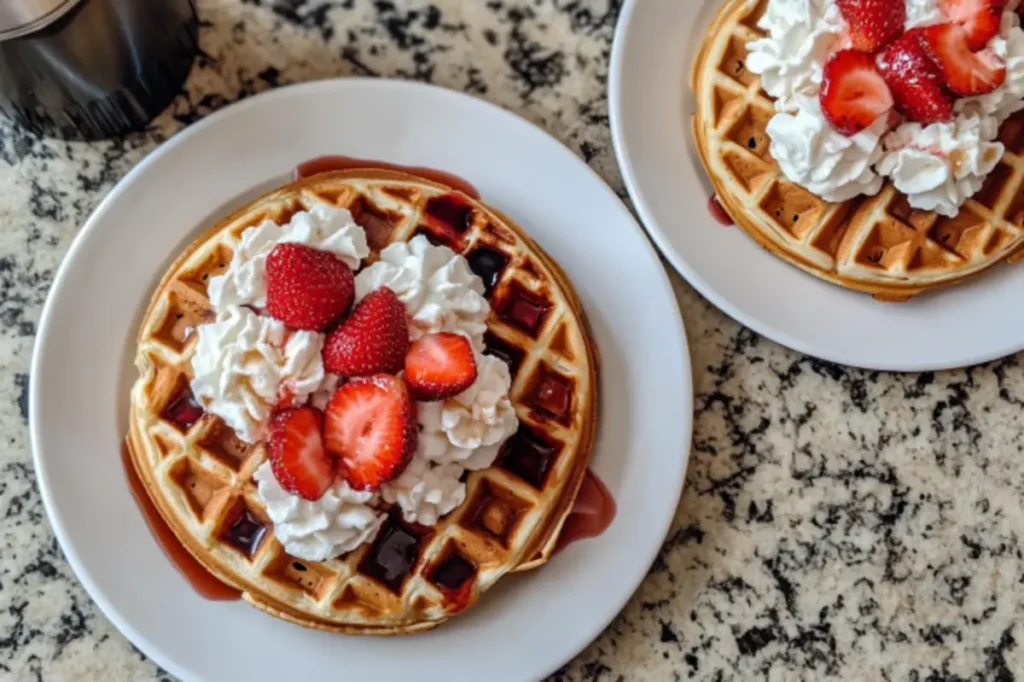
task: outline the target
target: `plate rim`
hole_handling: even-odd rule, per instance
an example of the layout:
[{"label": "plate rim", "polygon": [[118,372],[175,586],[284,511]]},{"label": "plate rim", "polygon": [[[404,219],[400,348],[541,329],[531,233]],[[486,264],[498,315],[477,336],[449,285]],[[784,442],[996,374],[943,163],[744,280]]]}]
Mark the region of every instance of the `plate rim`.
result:
[{"label": "plate rim", "polygon": [[75,577],[112,625],[160,667],[184,679],[200,679],[199,675],[184,664],[166,655],[158,643],[147,639],[100,589],[75,547],[75,541],[69,536],[51,491],[50,474],[41,447],[43,395],[38,378],[48,357],[47,348],[58,298],[68,295],[64,284],[85,245],[106,221],[103,217],[118,197],[131,190],[137,179],[145,170],[185,141],[226,119],[271,100],[299,95],[320,89],[389,88],[413,92],[430,92],[461,101],[463,105],[477,106],[511,122],[528,126],[562,148],[578,167],[599,183],[620,206],[625,220],[633,226],[665,292],[676,303],[665,323],[681,353],[680,357],[683,428],[679,429],[681,449],[674,499],[666,501],[666,512],[657,525],[659,541],[651,547],[638,565],[644,567],[628,584],[629,590],[624,600],[604,618],[596,620],[585,634],[559,662],[543,674],[549,675],[572,660],[601,635],[629,602],[647,576],[662,547],[673,522],[681,500],[692,446],[694,415],[694,391],[692,365],[684,321],[676,294],[655,249],[645,237],[646,233],[622,200],[599,174],[558,138],[529,119],[488,100],[431,83],[374,77],[346,77],[315,80],[283,86],[234,102],[179,131],[150,151],[123,176],[99,202],[79,229],[58,266],[40,316],[30,364],[29,395],[29,436],[33,467],[49,525]]},{"label": "plate rim", "polygon": [[[661,253],[677,272],[702,296],[733,320],[772,341],[804,355],[847,367],[864,370],[912,373],[961,369],[1002,359],[1024,350],[1024,337],[1005,348],[972,354],[942,362],[893,362],[883,359],[871,360],[817,346],[777,327],[753,312],[747,312],[722,295],[691,266],[680,250],[675,247],[667,232],[660,227],[645,193],[640,187],[634,162],[628,150],[622,112],[623,64],[630,25],[640,4],[639,0],[625,0],[616,25],[609,64],[609,125],[616,158],[627,192],[645,230]],[[689,97],[688,90],[684,89],[684,96]]]}]

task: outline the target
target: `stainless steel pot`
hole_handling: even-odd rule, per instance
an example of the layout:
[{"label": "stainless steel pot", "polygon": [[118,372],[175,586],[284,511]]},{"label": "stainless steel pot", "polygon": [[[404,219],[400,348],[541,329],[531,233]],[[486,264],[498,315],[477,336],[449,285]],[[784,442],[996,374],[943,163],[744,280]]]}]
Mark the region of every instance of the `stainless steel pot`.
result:
[{"label": "stainless steel pot", "polygon": [[115,136],[144,128],[176,95],[187,75],[197,50],[197,19],[193,0],[0,0],[0,111],[37,133],[71,139],[97,139]]}]

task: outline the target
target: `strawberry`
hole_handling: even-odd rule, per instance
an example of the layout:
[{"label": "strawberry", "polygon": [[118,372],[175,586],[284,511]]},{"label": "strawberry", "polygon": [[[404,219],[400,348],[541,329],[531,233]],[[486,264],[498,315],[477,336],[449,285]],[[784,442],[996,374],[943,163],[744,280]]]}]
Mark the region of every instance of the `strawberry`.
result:
[{"label": "strawberry", "polygon": [[962,27],[966,33],[968,46],[971,51],[982,50],[999,31],[1003,13],[1007,4],[1006,0],[941,0],[941,5],[943,12],[949,21]]},{"label": "strawberry", "polygon": [[347,265],[330,253],[297,243],[285,243],[276,245],[267,258],[266,265],[267,283],[267,312],[273,317],[296,329],[321,331],[347,311],[354,297],[354,275]]},{"label": "strawberry", "polygon": [[908,32],[878,55],[877,64],[896,101],[898,110],[912,120],[924,124],[951,120],[953,116],[953,97],[944,89],[941,74],[929,58],[922,46],[922,30],[916,29]]},{"label": "strawberry", "polygon": [[848,136],[853,135],[868,127],[893,107],[893,98],[888,87],[877,69],[873,57],[854,50],[843,50],[834,55],[825,66],[823,83],[820,95],[822,110],[833,127],[841,133]]},{"label": "strawberry", "polygon": [[270,425],[269,458],[274,476],[283,489],[308,500],[318,500],[335,481],[335,465],[324,449],[322,435],[323,416],[318,410],[308,407],[284,410],[273,417]]},{"label": "strawberry", "polygon": [[429,401],[438,400],[457,395],[471,386],[477,378],[477,368],[471,345],[465,336],[451,333],[439,333],[425,336],[412,343],[405,359],[405,379],[413,396],[418,400]]},{"label": "strawberry", "polygon": [[384,483],[400,475],[416,450],[418,427],[415,417],[415,409],[405,382],[400,378],[384,374],[354,379],[337,390],[326,407],[324,439],[328,452],[338,459],[340,472],[353,488],[359,490],[376,490]]},{"label": "strawberry", "polygon": [[346,377],[366,376],[379,373],[396,374],[402,370],[406,353],[409,347],[407,315],[404,305],[390,289],[383,287],[371,292],[357,305],[351,315],[329,335],[324,345],[323,358],[327,371]]},{"label": "strawberry", "polygon": [[906,16],[905,0],[837,0],[840,11],[849,28],[849,33],[854,49],[873,54],[898,38],[903,33]]},{"label": "strawberry", "polygon": [[962,96],[973,96],[985,94],[993,91],[1005,82],[1006,74],[1005,64],[993,51],[972,52],[969,46],[966,31],[956,24],[940,24],[922,29],[921,42],[924,50],[940,70],[942,79],[953,93]]}]

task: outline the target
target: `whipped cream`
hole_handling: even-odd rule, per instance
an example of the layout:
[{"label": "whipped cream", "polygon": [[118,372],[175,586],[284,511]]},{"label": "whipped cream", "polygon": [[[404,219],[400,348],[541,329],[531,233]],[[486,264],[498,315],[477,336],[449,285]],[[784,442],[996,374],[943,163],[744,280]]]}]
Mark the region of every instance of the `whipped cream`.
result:
[{"label": "whipped cream", "polygon": [[222,275],[209,279],[208,296],[215,310],[219,312],[234,306],[250,305],[261,309],[266,307],[267,284],[266,275],[266,260],[273,248],[281,243],[299,243],[334,254],[354,271],[370,253],[363,228],[356,224],[350,211],[318,202],[310,210],[296,213],[286,225],[280,226],[269,219],[244,231],[227,270]]},{"label": "whipped cream", "polygon": [[771,140],[770,149],[772,155],[788,178],[828,201],[842,202],[860,195],[874,195],[882,188],[883,180],[873,167],[883,155],[879,143],[888,127],[886,116],[881,117],[865,130],[848,137],[836,131],[825,119],[817,97],[801,97],[795,113],[783,112],[776,115],[769,121],[767,132]]},{"label": "whipped cream", "polygon": [[[823,64],[833,52],[844,47],[846,25],[834,0],[772,0],[758,25],[769,35],[749,44],[748,69],[760,75],[765,92],[775,99],[776,114],[767,126],[772,154],[787,178],[828,201],[844,201],[860,194],[874,196],[888,177],[915,209],[932,210],[949,217],[955,216],[964,202],[980,189],[984,180],[998,162],[1003,147],[996,141],[1000,125],[1012,114],[1024,108],[1024,35],[1012,1],[1003,14],[1000,32],[986,48],[1006,62],[1006,82],[994,92],[978,97],[956,100],[954,121],[926,126],[907,121],[886,135],[884,118],[849,139],[833,130],[821,111],[819,97]],[[938,23],[946,20],[937,0],[906,0],[906,29]]]},{"label": "whipped cream", "polygon": [[191,363],[193,374],[191,385],[193,393],[207,411],[218,416],[246,442],[253,443],[260,439],[273,408],[280,403],[302,404],[320,385],[325,376],[321,356],[324,335],[307,331],[290,332],[283,323],[272,318],[258,315],[246,308],[234,307],[218,314],[214,321],[197,327],[198,337]]},{"label": "whipped cream", "polygon": [[904,124],[886,137],[884,143],[888,151],[878,165],[879,172],[891,177],[898,191],[915,198],[914,207],[935,212],[954,217],[965,200],[978,192],[1003,155],[1004,147],[1001,143],[990,141],[999,131],[984,130],[986,122],[977,116],[959,117],[952,123],[932,124],[925,127],[918,124]]},{"label": "whipped cream", "polygon": [[761,76],[762,85],[767,94],[775,99],[777,111],[796,111],[796,100],[800,95],[816,97],[822,82],[824,65],[830,55],[841,48],[845,26],[837,4],[832,0],[772,0],[757,25],[768,33],[767,37],[748,44],[747,68]]},{"label": "whipped cream", "polygon": [[386,502],[398,505],[401,508],[405,522],[433,525],[442,517],[458,507],[466,499],[466,486],[459,480],[466,469],[456,464],[433,464],[417,454],[410,462],[400,476],[384,484],[381,488],[381,495]]},{"label": "whipped cream", "polygon": [[377,502],[377,493],[354,490],[342,479],[317,500],[311,501],[285,491],[276,480],[269,462],[265,462],[254,472],[258,495],[266,505],[267,513],[274,525],[274,534],[291,556],[311,561],[323,561],[353,550],[376,537],[387,515],[370,506]]},{"label": "whipped cream", "polygon": [[[508,393],[512,384],[508,368],[502,360],[481,354],[489,309],[482,281],[471,271],[465,259],[446,247],[437,247],[421,236],[385,248],[379,260],[356,277],[356,300],[380,286],[388,286],[400,297],[408,311],[412,338],[441,331],[459,333],[469,338],[476,352],[478,379],[470,388],[445,402],[417,403],[417,418],[421,433],[416,454],[401,475],[383,485],[378,494],[354,490],[340,478],[319,500],[309,501],[282,489],[267,462],[254,473],[258,497],[265,503],[276,536],[290,555],[312,561],[330,559],[375,539],[385,518],[384,503],[398,506],[405,520],[431,526],[466,500],[463,473],[492,465],[502,444],[519,426]],[[209,282],[208,293],[218,315],[213,322],[198,327],[193,364],[192,390],[206,410],[222,418],[243,440],[251,442],[262,440],[272,411],[283,404],[309,404],[323,411],[342,379],[324,371],[321,356],[325,335],[309,331],[289,331],[283,323],[256,312],[266,306],[266,258],[278,243],[297,242],[333,253],[355,271],[369,253],[364,232],[347,210],[317,204],[308,212],[296,214],[284,227],[267,221],[244,232],[227,271]]]},{"label": "whipped cream", "polygon": [[908,29],[926,26],[945,22],[945,18],[937,0],[906,0],[906,13],[905,28]]},{"label": "whipped cream", "polygon": [[357,275],[355,283],[357,302],[379,287],[389,287],[405,305],[410,317],[410,335],[414,340],[427,333],[452,332],[467,336],[475,349],[482,350],[484,333],[490,306],[484,295],[483,281],[473,273],[465,259],[447,247],[433,245],[420,234],[407,242],[395,242],[381,252],[379,261],[366,268]]}]

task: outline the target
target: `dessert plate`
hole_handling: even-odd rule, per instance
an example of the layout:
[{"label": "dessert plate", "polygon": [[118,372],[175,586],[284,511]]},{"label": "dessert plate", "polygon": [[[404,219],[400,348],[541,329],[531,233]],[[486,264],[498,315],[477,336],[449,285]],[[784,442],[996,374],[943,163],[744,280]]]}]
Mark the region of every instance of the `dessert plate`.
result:
[{"label": "dessert plate", "polygon": [[901,371],[935,370],[965,366],[1000,357],[1024,349],[1024,317],[1011,311],[1019,310],[1019,293],[1024,285],[1024,266],[999,266],[962,285],[923,295],[903,304],[884,303],[818,280],[766,252],[739,228],[723,228],[705,208],[713,191],[702,166],[690,132],[695,103],[689,88],[690,69],[710,20],[720,5],[719,0],[627,0],[620,17],[613,46],[609,89],[612,136],[627,189],[648,232],[671,263],[700,293],[737,321],[783,345],[826,360],[864,368]]},{"label": "dessert plate", "polygon": [[[326,669],[377,679],[532,680],[553,672],[597,636],[629,599],[653,561],[674,515],[683,483],[691,431],[692,390],[687,347],[677,304],[655,254],[625,207],[582,161],[541,130],[496,106],[440,88],[393,81],[347,79],[288,87],[233,105],[178,135],[130,172],[102,203],[83,228],[58,273],[44,311],[32,369],[30,428],[40,489],[55,532],[72,567],[92,597],[118,628],[158,664],[186,680],[274,680],[321,676]],[[136,328],[158,278],[176,254],[210,221],[286,180],[295,164],[328,152],[448,170],[474,182],[488,202],[520,223],[563,267],[579,292],[601,355],[601,407],[592,465],[618,501],[618,516],[602,537],[574,544],[542,570],[506,578],[474,608],[434,632],[397,638],[349,637],[309,630],[271,618],[240,602],[212,602],[200,598],[163,555],[130,496],[119,455],[120,439],[126,430]]]}]

